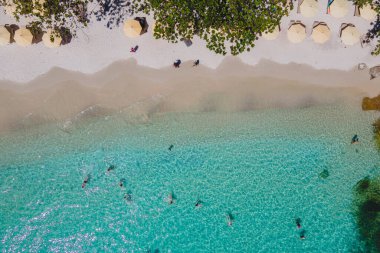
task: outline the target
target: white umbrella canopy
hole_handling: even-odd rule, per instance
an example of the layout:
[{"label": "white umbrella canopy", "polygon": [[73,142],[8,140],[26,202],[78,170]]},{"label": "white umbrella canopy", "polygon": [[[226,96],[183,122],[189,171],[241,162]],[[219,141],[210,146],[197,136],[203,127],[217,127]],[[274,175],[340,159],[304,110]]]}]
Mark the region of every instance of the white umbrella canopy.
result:
[{"label": "white umbrella canopy", "polygon": [[319,10],[318,3],[316,0],[303,0],[303,1],[300,6],[300,10],[301,14],[305,17],[313,17],[317,14]]},{"label": "white umbrella canopy", "polygon": [[0,44],[1,46],[6,45],[10,43],[11,35],[11,34],[4,26],[0,26]]},{"label": "white umbrella canopy", "polygon": [[377,15],[376,11],[368,4],[367,4],[360,8],[359,7],[360,15],[361,17],[369,21],[372,21],[376,19]]},{"label": "white umbrella canopy", "polygon": [[341,18],[347,15],[349,8],[349,4],[347,0],[334,0],[332,4],[330,6],[330,13],[333,17],[337,18]]},{"label": "white umbrella canopy", "polygon": [[299,43],[303,41],[306,37],[306,30],[305,25],[304,25],[300,23],[295,23],[290,26],[287,33],[288,40],[293,43]]},{"label": "white umbrella canopy", "polygon": [[262,35],[263,38],[267,40],[275,40],[279,35],[280,31],[279,26],[276,26],[274,30],[271,32],[267,32],[269,33],[264,32]]},{"label": "white umbrella canopy", "polygon": [[331,35],[331,32],[329,28],[326,24],[319,24],[313,28],[312,34],[311,36],[315,43],[322,44],[326,43],[329,39]]},{"label": "white umbrella canopy", "polygon": [[14,39],[16,43],[17,44],[23,47],[25,47],[31,45],[33,40],[33,36],[31,32],[26,28],[21,28],[15,31]]},{"label": "white umbrella canopy", "polygon": [[131,38],[135,38],[140,36],[142,31],[142,27],[139,21],[131,19],[129,20],[128,20],[124,23],[124,27],[123,29],[126,36]]},{"label": "white umbrella canopy", "polygon": [[342,29],[341,34],[341,40],[345,45],[349,45],[350,46],[355,44],[359,42],[360,38],[360,33],[358,29],[353,25],[348,25]]},{"label": "white umbrella canopy", "polygon": [[53,32],[50,28],[48,31],[43,34],[42,39],[43,42],[46,47],[52,48],[56,48],[60,46],[62,41],[62,37]]}]

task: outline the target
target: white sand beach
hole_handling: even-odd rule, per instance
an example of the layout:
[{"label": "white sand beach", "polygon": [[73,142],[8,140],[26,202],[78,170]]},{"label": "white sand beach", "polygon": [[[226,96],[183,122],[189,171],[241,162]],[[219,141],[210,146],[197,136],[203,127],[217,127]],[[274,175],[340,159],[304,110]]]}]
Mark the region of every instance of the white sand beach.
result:
[{"label": "white sand beach", "polygon": [[[57,48],[47,48],[41,43],[26,47],[20,47],[15,44],[0,47],[0,79],[21,82],[27,82],[47,72],[54,67],[85,73],[94,73],[117,61],[134,58],[139,65],[150,67],[158,69],[169,66],[177,59],[188,62],[199,58],[202,65],[214,69],[222,62],[225,57],[214,53],[207,49],[204,42],[198,38],[194,38],[192,46],[188,47],[183,43],[174,44],[161,40],[154,40],[151,29],[138,38],[132,39],[124,36],[122,26],[111,30],[106,28],[102,22],[93,22],[88,27],[78,32],[78,37],[73,39],[70,44]],[[294,63],[308,65],[317,69],[325,69],[348,70],[357,67],[358,63],[365,63],[370,67],[380,64],[380,58],[371,56],[371,46],[362,48],[359,42],[353,46],[344,46],[339,37],[339,30],[342,23],[352,23],[364,35],[370,26],[370,22],[358,16],[354,16],[355,10],[353,5],[349,6],[348,14],[342,18],[336,18],[326,13],[327,0],[320,0],[319,5],[319,11],[315,17],[307,18],[297,12],[297,1],[289,17],[283,19],[281,25],[281,31],[279,36],[276,40],[270,41],[263,39],[258,40],[254,49],[239,56],[242,61],[250,65],[255,65],[264,60],[268,60],[282,64]],[[305,40],[297,45],[288,41],[286,33],[291,20],[300,20],[306,27],[307,36]],[[310,37],[314,21],[327,23],[331,31],[331,39],[324,44],[316,44]],[[1,9],[0,24],[10,24],[17,23],[13,18],[4,14]],[[128,49],[139,44],[138,52],[131,54]],[[152,24],[152,17],[147,17],[148,23]],[[21,20],[19,25],[25,24],[25,20]]]}]

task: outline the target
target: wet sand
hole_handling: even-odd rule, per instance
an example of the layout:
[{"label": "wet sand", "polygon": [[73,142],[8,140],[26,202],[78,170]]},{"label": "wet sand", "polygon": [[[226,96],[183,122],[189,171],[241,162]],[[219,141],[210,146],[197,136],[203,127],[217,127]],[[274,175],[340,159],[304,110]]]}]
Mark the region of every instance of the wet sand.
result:
[{"label": "wet sand", "polygon": [[238,111],[251,110],[263,108],[294,107],[302,107],[328,103],[351,102],[359,104],[364,96],[374,96],[380,92],[380,86],[375,84],[377,80],[369,80],[368,71],[353,70],[348,72],[335,70],[316,70],[307,66],[295,64],[281,65],[264,60],[254,67],[244,64],[237,59],[232,57],[227,59],[215,70],[210,69],[203,66],[193,67],[191,62],[184,62],[179,69],[168,67],[160,70],[139,66],[132,60],[121,62],[116,62],[100,72],[90,75],[65,70],[56,68],[28,83],[13,83],[4,81],[0,82],[0,132],[23,128],[41,124],[57,122],[63,124],[84,116],[92,116],[107,115],[122,111],[132,115],[137,115],[147,119],[154,114],[168,112]]}]

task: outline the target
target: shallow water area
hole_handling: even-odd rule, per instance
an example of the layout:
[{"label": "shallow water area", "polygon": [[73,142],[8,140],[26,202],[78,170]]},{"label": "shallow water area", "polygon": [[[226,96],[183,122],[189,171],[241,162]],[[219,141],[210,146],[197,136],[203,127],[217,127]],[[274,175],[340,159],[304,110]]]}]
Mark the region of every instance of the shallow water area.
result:
[{"label": "shallow water area", "polygon": [[[65,130],[53,124],[28,131],[0,136],[0,215],[3,221],[0,225],[1,248],[6,252],[61,252],[65,251],[86,252],[153,252],[157,249],[161,252],[347,252],[364,248],[358,236],[352,210],[352,188],[362,177],[378,173],[379,156],[373,142],[371,124],[378,114],[361,111],[358,105],[344,104],[332,104],[300,108],[266,109],[242,112],[163,113],[141,122],[132,122],[120,114],[88,120]],[[360,144],[350,145],[351,137],[358,133]],[[86,175],[91,175],[88,184],[82,190],[81,186]],[[228,227],[226,216],[230,213],[233,217],[233,225]],[[172,191],[175,202],[169,206],[167,198]],[[318,175],[327,168],[329,175],[324,179]],[[297,229],[295,220],[301,218],[302,229]],[[195,204],[199,198],[203,206],[196,209]],[[306,240],[300,240],[301,231],[305,232]],[[107,172],[109,165],[115,165],[114,170]],[[120,179],[125,179],[124,186],[119,186]],[[124,199],[130,193],[131,201]]]}]

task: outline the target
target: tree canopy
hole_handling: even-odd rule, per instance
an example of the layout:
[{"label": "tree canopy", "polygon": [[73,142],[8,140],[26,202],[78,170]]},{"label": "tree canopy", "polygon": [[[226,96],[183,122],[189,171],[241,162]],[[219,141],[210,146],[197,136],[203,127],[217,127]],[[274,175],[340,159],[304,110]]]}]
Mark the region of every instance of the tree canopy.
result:
[{"label": "tree canopy", "polygon": [[[255,41],[265,32],[271,32],[279,25],[282,17],[286,16],[293,7],[292,0],[21,0],[0,0],[0,5],[4,6],[13,7],[13,14],[17,20],[22,16],[28,17],[32,28],[41,30],[52,29],[56,31],[66,31],[75,36],[76,32],[87,25],[91,16],[95,16],[98,21],[105,20],[108,28],[118,26],[128,15],[139,15],[143,13],[153,15],[156,22],[154,30],[154,36],[174,43],[184,39],[191,39],[196,35],[205,40],[208,48],[219,54],[229,53],[236,55],[249,50],[255,46]],[[380,15],[378,15],[377,19],[367,33],[367,42],[376,41],[376,46],[371,54],[380,55]],[[380,0],[353,0],[359,7],[369,3],[380,14]]]},{"label": "tree canopy", "polygon": [[280,23],[282,17],[287,15],[292,7],[291,3],[286,0],[257,1],[249,0],[168,0],[164,1],[160,0],[144,0],[140,1],[135,1],[131,7],[134,12],[138,12],[153,13],[156,23],[154,33],[154,37],[164,39],[173,42],[178,42],[179,39],[192,39],[195,34],[205,40],[209,49],[220,54],[227,54],[227,46],[232,55],[236,55],[254,47],[254,43],[263,32],[268,31],[273,31]]},{"label": "tree canopy", "polygon": [[365,5],[370,5],[377,13],[377,19],[371,23],[372,26],[366,34],[367,38],[366,42],[368,43],[374,40],[376,41],[376,45],[373,51],[372,50],[372,55],[379,55],[380,53],[380,0],[374,0],[376,1],[370,0],[353,0],[355,5],[359,7],[361,7]]},{"label": "tree canopy", "polygon": [[51,29],[54,31],[61,31],[66,30],[75,36],[77,30],[87,25],[88,21],[87,16],[87,9],[88,3],[93,0],[15,0],[0,0],[0,5],[7,7],[13,13],[11,13],[18,21],[22,15],[30,20],[29,26],[35,29]]}]

